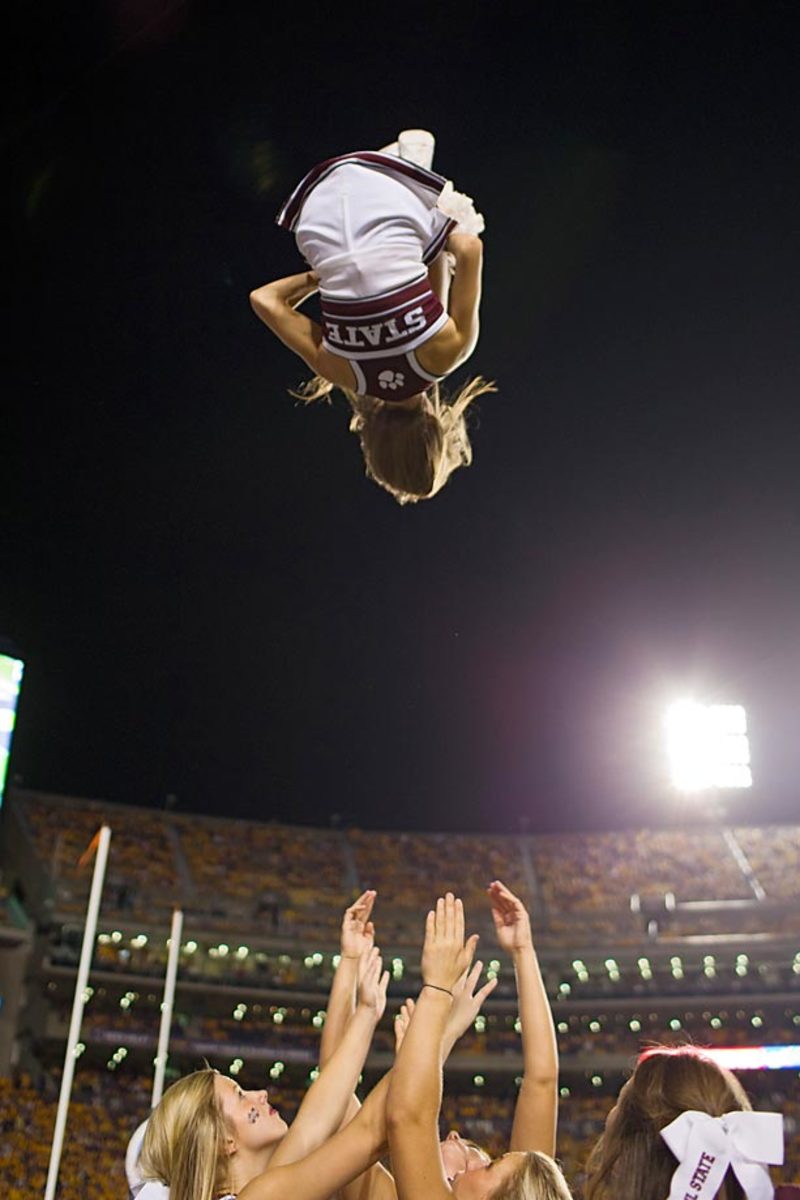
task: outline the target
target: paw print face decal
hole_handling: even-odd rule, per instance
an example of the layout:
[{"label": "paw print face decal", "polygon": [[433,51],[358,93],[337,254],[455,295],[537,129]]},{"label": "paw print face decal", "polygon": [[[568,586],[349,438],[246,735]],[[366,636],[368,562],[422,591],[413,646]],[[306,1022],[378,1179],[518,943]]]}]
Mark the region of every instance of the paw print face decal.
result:
[{"label": "paw print face decal", "polygon": [[385,390],[395,390],[403,385],[405,381],[405,377],[403,373],[390,370],[383,370],[378,375],[378,382],[380,387]]}]

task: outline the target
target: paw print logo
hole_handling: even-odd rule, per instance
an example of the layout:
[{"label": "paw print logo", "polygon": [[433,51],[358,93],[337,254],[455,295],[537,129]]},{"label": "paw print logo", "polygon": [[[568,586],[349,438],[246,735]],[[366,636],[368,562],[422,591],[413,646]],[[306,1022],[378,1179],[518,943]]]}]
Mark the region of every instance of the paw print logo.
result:
[{"label": "paw print logo", "polygon": [[383,370],[378,375],[378,382],[380,387],[385,390],[395,390],[404,384],[405,378],[403,373],[390,370]]}]

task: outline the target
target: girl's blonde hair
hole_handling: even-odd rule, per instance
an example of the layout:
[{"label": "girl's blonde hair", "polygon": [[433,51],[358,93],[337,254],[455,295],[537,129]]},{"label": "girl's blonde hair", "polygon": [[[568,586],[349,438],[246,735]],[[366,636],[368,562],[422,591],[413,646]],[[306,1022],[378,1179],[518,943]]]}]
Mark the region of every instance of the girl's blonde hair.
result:
[{"label": "girl's blonde hair", "polygon": [[[452,399],[445,396],[437,382],[424,392],[430,406],[410,409],[367,396],[359,396],[348,388],[338,387],[348,399],[352,412],[350,429],[359,436],[368,476],[385,489],[402,505],[435,496],[458,467],[472,463],[472,450],[466,427],[465,413],[469,405],[480,395],[498,391],[493,382],[477,377],[468,382]],[[306,403],[330,398],[334,385],[320,376],[316,376],[290,393]]]},{"label": "girl's blonde hair", "polygon": [[536,1151],[525,1153],[518,1169],[512,1175],[509,1180],[492,1191],[488,1200],[571,1200],[571,1193],[567,1183],[557,1163],[549,1155]]},{"label": "girl's blonde hair", "polygon": [[[653,1047],[642,1055],[630,1079],[621,1090],[616,1107],[607,1121],[605,1131],[591,1152],[587,1164],[586,1200],[663,1200],[668,1194],[677,1162],[659,1132],[685,1111],[694,1109],[717,1117],[734,1110],[750,1110],[751,1105],[739,1081],[728,1071],[720,1067],[693,1046],[683,1045],[676,1047]],[[742,1200],[743,1193],[737,1180],[729,1172],[717,1194],[719,1200]]]},{"label": "girl's blonde hair", "polygon": [[228,1173],[228,1157],[225,1152],[227,1130],[215,1091],[216,1070],[207,1068],[186,1076],[169,1087],[149,1118],[139,1161],[139,1169],[143,1178],[157,1180],[170,1188],[170,1200],[213,1200],[231,1188]]}]

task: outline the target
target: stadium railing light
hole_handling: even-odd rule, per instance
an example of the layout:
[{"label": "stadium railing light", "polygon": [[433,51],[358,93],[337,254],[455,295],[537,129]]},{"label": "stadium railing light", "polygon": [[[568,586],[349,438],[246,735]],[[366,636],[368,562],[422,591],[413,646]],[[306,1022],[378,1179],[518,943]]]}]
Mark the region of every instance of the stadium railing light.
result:
[{"label": "stadium railing light", "polygon": [[710,1058],[720,1066],[730,1070],[762,1070],[797,1069],[800,1065],[800,1046],[780,1044],[749,1047],[716,1047],[703,1049],[703,1054]]},{"label": "stadium railing light", "polygon": [[705,705],[689,700],[682,700],[672,705],[666,715],[667,744],[671,781],[676,789],[683,792],[696,792],[714,789],[739,789],[753,786],[746,712],[742,705],[715,704]]}]

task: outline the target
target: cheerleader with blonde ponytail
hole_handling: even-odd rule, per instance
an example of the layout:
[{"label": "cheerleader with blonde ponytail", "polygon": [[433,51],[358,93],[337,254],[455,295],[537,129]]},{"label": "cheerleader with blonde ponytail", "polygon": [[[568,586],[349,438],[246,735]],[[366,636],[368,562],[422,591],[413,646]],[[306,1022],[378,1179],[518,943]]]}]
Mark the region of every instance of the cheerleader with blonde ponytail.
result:
[{"label": "cheerleader with blonde ponytail", "polygon": [[372,947],[361,957],[357,1003],[342,1040],[306,1094],[290,1128],[270,1102],[267,1090],[245,1091],[237,1081],[208,1068],[193,1073],[169,1087],[147,1121],[140,1153],[126,1166],[136,1196],[148,1200],[326,1200],[377,1161],[385,1146],[385,1097],[388,1083],[380,1082],[354,1118],[343,1125],[376,1025],[384,1011],[388,978],[377,949]]}]

